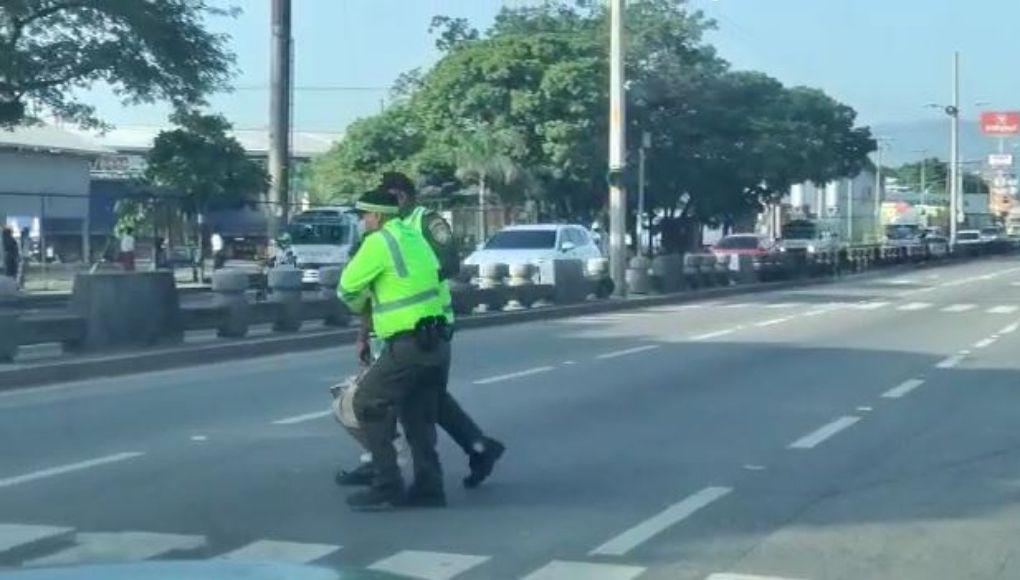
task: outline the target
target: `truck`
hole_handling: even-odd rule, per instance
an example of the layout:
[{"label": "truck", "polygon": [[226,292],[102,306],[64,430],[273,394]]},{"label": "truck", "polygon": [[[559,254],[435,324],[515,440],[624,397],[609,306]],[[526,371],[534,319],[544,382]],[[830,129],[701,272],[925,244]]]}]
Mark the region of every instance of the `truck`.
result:
[{"label": "truck", "polygon": [[839,234],[831,230],[814,220],[804,219],[790,220],[782,227],[781,236],[777,245],[779,251],[792,254],[810,254],[837,251],[844,248],[844,244],[840,239]]},{"label": "truck", "polygon": [[352,249],[361,235],[359,221],[351,212],[352,208],[345,206],[332,206],[307,210],[293,217],[287,227],[288,247],[278,250],[286,256],[278,256],[277,263],[289,262],[302,271],[302,283],[312,285],[319,283],[319,268],[326,266],[341,266],[349,261]]},{"label": "truck", "polygon": [[1020,238],[1020,207],[1011,209],[1007,215],[1005,221],[1005,225],[1006,235],[1011,238]]}]

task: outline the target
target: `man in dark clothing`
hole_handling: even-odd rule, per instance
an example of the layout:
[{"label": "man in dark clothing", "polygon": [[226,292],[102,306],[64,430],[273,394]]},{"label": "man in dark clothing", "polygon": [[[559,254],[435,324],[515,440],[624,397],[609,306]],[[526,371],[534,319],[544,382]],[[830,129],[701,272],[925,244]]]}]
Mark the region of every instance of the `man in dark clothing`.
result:
[{"label": "man in dark clothing", "polygon": [[10,227],[4,227],[2,235],[2,240],[4,263],[4,274],[9,277],[13,278],[17,278],[20,262],[20,256],[19,245]]}]

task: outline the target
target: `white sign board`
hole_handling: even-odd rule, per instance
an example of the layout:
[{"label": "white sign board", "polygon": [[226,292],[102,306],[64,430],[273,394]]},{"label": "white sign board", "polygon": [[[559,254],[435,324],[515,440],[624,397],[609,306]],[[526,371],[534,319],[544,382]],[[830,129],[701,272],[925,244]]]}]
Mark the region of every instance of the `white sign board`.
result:
[{"label": "white sign board", "polygon": [[1009,167],[1013,166],[1014,160],[1012,154],[998,153],[990,154],[989,153],[987,161],[989,167]]}]

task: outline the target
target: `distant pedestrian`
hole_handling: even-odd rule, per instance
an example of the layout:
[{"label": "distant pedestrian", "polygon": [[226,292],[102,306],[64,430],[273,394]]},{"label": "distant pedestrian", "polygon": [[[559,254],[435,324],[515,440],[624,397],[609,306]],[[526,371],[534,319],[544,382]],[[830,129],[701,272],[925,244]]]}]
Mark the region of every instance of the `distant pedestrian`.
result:
[{"label": "distant pedestrian", "polygon": [[162,269],[167,267],[166,243],[164,238],[158,236],[155,241],[154,252],[154,265],[155,269]]},{"label": "distant pedestrian", "polygon": [[224,249],[224,241],[222,237],[219,233],[213,233],[211,236],[210,241],[213,257],[213,269],[216,270],[221,269],[224,265],[226,259]]},{"label": "distant pedestrian", "polygon": [[136,242],[133,233],[133,228],[126,227],[120,237],[120,262],[126,271],[135,271],[135,252]]},{"label": "distant pedestrian", "polygon": [[9,277],[16,279],[18,275],[20,260],[19,244],[16,240],[10,227],[4,227],[2,234],[3,264],[4,268],[4,274]]}]

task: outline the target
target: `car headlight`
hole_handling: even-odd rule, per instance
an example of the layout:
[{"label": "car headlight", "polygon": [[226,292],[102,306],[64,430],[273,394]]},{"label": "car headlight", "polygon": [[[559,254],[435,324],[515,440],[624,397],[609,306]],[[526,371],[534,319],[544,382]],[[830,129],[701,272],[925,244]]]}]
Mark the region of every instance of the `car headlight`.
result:
[{"label": "car headlight", "polygon": [[806,249],[806,251],[810,253],[814,253],[816,250],[815,246],[810,244],[809,244]]}]

